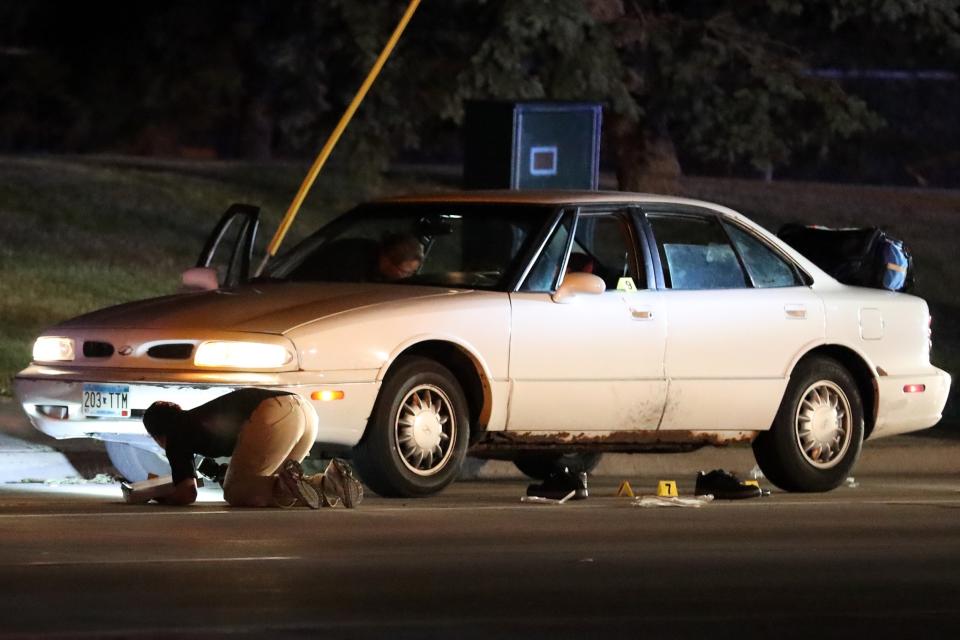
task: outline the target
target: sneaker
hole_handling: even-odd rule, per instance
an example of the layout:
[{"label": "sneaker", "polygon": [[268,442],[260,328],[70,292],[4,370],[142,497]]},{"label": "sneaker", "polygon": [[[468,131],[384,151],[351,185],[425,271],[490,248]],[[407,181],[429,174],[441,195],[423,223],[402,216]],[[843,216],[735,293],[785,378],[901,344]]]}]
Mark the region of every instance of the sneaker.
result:
[{"label": "sneaker", "polygon": [[713,495],[715,499],[725,499],[730,500],[752,498],[762,496],[762,491],[759,487],[742,483],[736,476],[721,469],[708,472],[698,472],[696,480],[695,495]]},{"label": "sneaker", "polygon": [[362,485],[347,462],[342,459],[335,458],[330,461],[323,475],[322,488],[322,495],[324,500],[330,503],[329,506],[336,506],[341,503],[348,508],[355,508],[363,501],[363,489]]},{"label": "sneaker", "polygon": [[278,474],[278,478],[282,486],[291,497],[295,498],[295,503],[289,506],[303,505],[313,509],[318,509],[320,505],[320,497],[317,491],[304,477],[301,465],[295,460],[286,460],[282,465]]},{"label": "sneaker", "polygon": [[574,493],[572,499],[577,500],[586,499],[588,495],[586,474],[582,473],[578,475],[570,472],[566,467],[550,474],[541,484],[533,484],[529,485],[526,492],[527,496],[548,498],[558,500],[563,499],[572,492]]},{"label": "sneaker", "polygon": [[340,496],[337,492],[337,488],[333,482],[326,484],[325,473],[318,473],[309,476],[305,476],[305,480],[311,484],[317,491],[323,507],[335,508],[341,506],[342,500]]}]

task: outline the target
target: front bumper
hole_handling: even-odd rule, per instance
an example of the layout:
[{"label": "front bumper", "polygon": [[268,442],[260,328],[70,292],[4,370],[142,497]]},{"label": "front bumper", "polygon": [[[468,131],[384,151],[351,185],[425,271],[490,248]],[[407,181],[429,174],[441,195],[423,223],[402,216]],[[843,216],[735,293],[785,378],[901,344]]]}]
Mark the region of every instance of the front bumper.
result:
[{"label": "front bumper", "polygon": [[[367,377],[365,372],[311,374],[307,372],[273,373],[160,372],[156,371],[105,369],[73,369],[33,365],[18,374],[14,381],[14,392],[32,423],[41,432],[58,439],[86,437],[137,444],[153,444],[143,427],[141,418],[144,410],[157,400],[175,402],[185,409],[190,409],[241,387],[271,388],[299,394],[314,407],[319,417],[318,442],[335,445],[354,446],[362,436],[379,388],[377,381],[344,381],[345,378]],[[87,417],[82,414],[83,385],[89,383],[128,385],[130,418]],[[311,400],[311,393],[325,390],[344,391],[342,400],[324,402]]]},{"label": "front bumper", "polygon": [[[877,422],[871,435],[871,439],[911,432],[934,426],[940,420],[949,395],[951,377],[948,373],[932,366],[930,372],[920,375],[881,376],[877,380],[879,399]],[[919,393],[906,393],[903,388],[907,385],[925,385],[924,391]]]}]

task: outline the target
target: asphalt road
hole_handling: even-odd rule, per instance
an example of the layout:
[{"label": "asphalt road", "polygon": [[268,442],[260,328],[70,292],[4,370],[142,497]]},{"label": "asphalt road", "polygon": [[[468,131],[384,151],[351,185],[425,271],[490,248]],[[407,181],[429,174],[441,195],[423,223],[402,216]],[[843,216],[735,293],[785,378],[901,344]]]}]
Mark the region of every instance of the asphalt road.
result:
[{"label": "asphalt road", "polygon": [[[709,504],[699,509],[639,508],[625,498],[614,498],[615,479],[593,480],[590,500],[560,506],[520,504],[523,481],[462,482],[435,499],[393,502],[370,497],[357,510],[231,510],[215,501],[183,509],[122,505],[114,488],[0,485],[0,637],[228,637],[543,637],[738,637],[958,637],[960,626],[960,477],[858,477],[859,486],[821,495],[774,494],[764,499]],[[655,478],[634,479],[637,489],[653,490]],[[681,493],[693,488],[681,480]]]}]

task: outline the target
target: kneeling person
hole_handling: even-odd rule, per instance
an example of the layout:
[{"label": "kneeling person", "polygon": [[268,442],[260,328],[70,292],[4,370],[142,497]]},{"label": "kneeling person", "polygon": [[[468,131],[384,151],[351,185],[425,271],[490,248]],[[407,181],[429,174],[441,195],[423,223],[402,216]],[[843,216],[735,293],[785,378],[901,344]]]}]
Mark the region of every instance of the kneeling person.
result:
[{"label": "kneeling person", "polygon": [[[322,501],[318,489],[323,486],[323,476],[305,477],[300,465],[316,439],[318,418],[313,407],[295,394],[279,391],[249,388],[234,391],[188,411],[173,403],[157,401],[146,410],[143,420],[145,428],[165,451],[171,467],[173,485],[157,500],[167,504],[191,504],[196,500],[197,488],[194,454],[210,457],[232,457],[223,484],[225,500],[232,506],[264,507],[271,506],[306,506],[316,509]],[[359,494],[358,486],[345,462],[328,471],[330,491],[350,486],[352,498]]]}]

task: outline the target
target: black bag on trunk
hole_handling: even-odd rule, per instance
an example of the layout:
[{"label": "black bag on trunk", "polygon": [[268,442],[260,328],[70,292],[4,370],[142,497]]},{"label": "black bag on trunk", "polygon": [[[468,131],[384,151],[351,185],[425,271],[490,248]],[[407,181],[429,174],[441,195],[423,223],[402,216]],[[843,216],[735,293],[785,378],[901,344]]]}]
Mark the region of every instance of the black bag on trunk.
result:
[{"label": "black bag on trunk", "polygon": [[877,227],[832,229],[827,227],[796,224],[787,224],[780,229],[777,236],[843,284],[899,291],[909,291],[914,283],[914,277],[912,256],[902,241],[891,237]]}]

